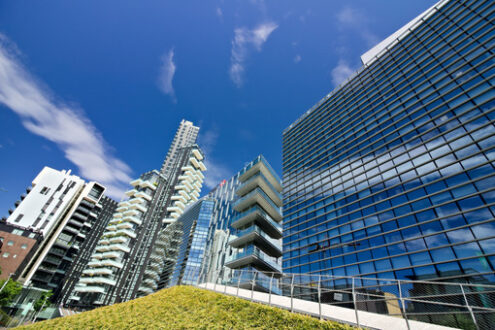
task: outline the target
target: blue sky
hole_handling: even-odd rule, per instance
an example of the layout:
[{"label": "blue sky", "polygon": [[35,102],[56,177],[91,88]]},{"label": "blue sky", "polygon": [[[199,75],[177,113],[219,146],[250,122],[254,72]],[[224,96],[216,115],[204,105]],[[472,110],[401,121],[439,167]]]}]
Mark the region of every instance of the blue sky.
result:
[{"label": "blue sky", "polygon": [[110,196],[119,199],[129,180],[150,169],[159,168],[181,118],[189,119],[201,127],[199,141],[206,151],[208,169],[203,194],[221,180],[227,178],[261,152],[281,175],[281,138],[283,130],[360,66],[360,55],[436,2],[432,0],[274,1],[80,1],[0,1],[0,214],[4,215],[44,165],[59,169],[69,169],[86,179],[100,181],[108,187]]}]

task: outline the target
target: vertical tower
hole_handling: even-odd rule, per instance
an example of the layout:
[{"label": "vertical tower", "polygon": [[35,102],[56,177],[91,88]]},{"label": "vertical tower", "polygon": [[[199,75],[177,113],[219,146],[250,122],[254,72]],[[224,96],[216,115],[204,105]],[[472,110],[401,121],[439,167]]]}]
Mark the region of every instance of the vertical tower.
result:
[{"label": "vertical tower", "polygon": [[[279,223],[282,219],[281,207],[283,202],[281,194],[282,188],[281,181],[264,158],[260,156],[248,166],[243,169],[239,177],[240,185],[236,190],[236,194],[240,197],[233,204],[233,209],[239,213],[231,225],[234,229],[228,244],[235,249],[230,259],[225,265],[229,268],[272,273],[276,277],[281,276],[281,264],[282,248],[280,232],[271,224],[274,222]],[[268,291],[271,275],[268,276],[262,273],[257,273],[255,286],[259,290],[264,290]],[[240,285],[253,285],[249,279],[249,283],[240,283]]]},{"label": "vertical tower", "polygon": [[162,250],[161,231],[179,217],[187,206],[198,199],[204,176],[201,172],[206,170],[202,161],[204,157],[198,146],[194,144],[199,129],[183,119],[176,134],[160,172],[156,170],[145,173],[138,179],[131,182],[133,189],[126,192],[128,199],[120,202],[113,217],[96,247],[82,277],[75,288],[68,305],[84,308],[90,308],[134,299],[138,294],[142,295],[156,289],[156,284],[148,278],[151,271],[147,271],[147,267],[151,267],[155,273],[154,278],[158,277],[161,271],[156,265],[162,263],[157,254]]},{"label": "vertical tower", "polygon": [[196,139],[199,131],[199,127],[194,126],[192,122],[186,120],[182,120],[171,144],[166,157],[162,165],[160,172],[166,177],[167,177],[173,172],[176,161],[178,155],[179,149],[185,147],[190,146],[196,143]]}]

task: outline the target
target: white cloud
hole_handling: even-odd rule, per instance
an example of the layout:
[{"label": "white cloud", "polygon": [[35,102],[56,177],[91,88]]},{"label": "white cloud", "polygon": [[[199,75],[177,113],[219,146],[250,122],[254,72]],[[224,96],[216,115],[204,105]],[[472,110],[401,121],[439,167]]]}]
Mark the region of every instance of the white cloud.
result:
[{"label": "white cloud", "polygon": [[112,155],[101,134],[81,111],[71,106],[58,101],[29,74],[17,58],[17,54],[13,47],[4,36],[0,35],[0,103],[10,109],[20,117],[25,128],[31,132],[54,142],[64,153],[66,158],[78,167],[80,175],[90,180],[96,180],[107,187],[107,193],[114,198],[120,198],[130,180],[130,168],[124,163]]},{"label": "white cloud", "polygon": [[217,7],[216,10],[216,14],[220,19],[223,18],[223,12],[221,8],[219,7]]},{"label": "white cloud", "polygon": [[174,62],[174,50],[173,48],[167,52],[168,53],[163,54],[161,59],[162,63],[160,68],[159,81],[159,87],[162,92],[170,96],[175,104],[177,101],[174,88],[173,87],[173,78],[175,74],[176,70],[176,66]]},{"label": "white cloud", "polygon": [[262,45],[266,42],[271,33],[279,26],[271,21],[260,25],[253,29],[241,28],[234,29],[234,40],[232,41],[231,62],[229,73],[232,80],[237,87],[241,87],[243,83],[243,75],[245,71],[245,63],[252,48],[259,53],[262,49]]},{"label": "white cloud", "polygon": [[342,60],[339,60],[338,65],[334,68],[332,69],[331,74],[332,84],[333,82],[334,86],[338,86],[347,79],[350,75],[354,73],[355,70],[351,67],[349,65],[346,61]]},{"label": "white cloud", "polygon": [[355,30],[359,35],[367,44],[370,47],[374,46],[380,41],[378,37],[373,33],[369,27],[370,20],[361,10],[347,6],[339,11],[336,16],[338,24],[342,28],[349,28]]},{"label": "white cloud", "polygon": [[299,55],[296,55],[294,58],[294,62],[297,63],[299,63],[302,59],[303,58]]},{"label": "white cloud", "polygon": [[205,176],[204,183],[207,188],[212,189],[216,187],[222,180],[227,179],[231,176],[231,172],[228,168],[214,160],[212,156],[213,151],[217,141],[219,135],[217,129],[212,129],[200,134],[198,141],[201,148],[205,154],[205,158],[204,163],[207,169]]}]

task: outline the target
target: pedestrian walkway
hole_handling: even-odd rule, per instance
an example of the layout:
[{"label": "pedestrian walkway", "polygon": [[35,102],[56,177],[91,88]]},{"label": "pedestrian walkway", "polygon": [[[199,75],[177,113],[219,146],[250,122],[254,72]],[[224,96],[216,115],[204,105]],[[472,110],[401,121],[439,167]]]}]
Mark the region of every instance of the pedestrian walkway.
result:
[{"label": "pedestrian walkway", "polygon": [[273,306],[296,312],[352,325],[358,325],[361,327],[373,329],[414,330],[439,330],[456,329],[448,327],[411,320],[407,322],[404,318],[396,317],[341,307],[323,304],[315,302],[294,298],[234,287],[211,283],[200,283],[198,287],[225,294],[234,296],[248,300]]}]

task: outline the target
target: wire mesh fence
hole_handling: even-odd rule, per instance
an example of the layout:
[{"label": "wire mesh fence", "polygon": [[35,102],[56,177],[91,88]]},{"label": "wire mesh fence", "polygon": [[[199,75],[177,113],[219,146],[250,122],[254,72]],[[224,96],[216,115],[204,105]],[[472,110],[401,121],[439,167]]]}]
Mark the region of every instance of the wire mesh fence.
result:
[{"label": "wire mesh fence", "polygon": [[[254,269],[233,270],[226,268],[212,274],[199,274],[194,284],[199,285],[206,283],[241,288],[281,296],[290,297],[291,301],[297,299],[319,303],[320,317],[322,306],[328,305],[353,309],[355,313],[355,324],[361,326],[359,318],[365,312],[380,314],[400,318],[407,329],[411,328],[410,323],[416,321],[429,323],[453,328],[466,329],[495,329],[495,285],[401,280],[342,276],[342,277],[306,274],[287,274],[264,272],[260,272]],[[227,288],[223,287],[226,293]]]}]

